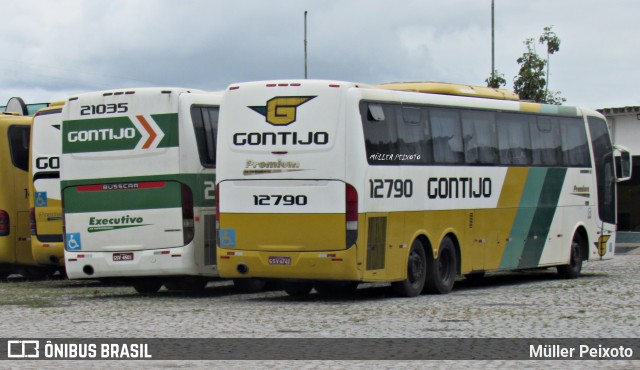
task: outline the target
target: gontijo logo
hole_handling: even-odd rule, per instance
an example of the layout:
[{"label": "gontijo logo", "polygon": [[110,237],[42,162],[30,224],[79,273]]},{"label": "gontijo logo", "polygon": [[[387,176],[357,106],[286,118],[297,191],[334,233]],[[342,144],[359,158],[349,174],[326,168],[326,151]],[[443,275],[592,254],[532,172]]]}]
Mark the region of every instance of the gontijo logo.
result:
[{"label": "gontijo logo", "polygon": [[[285,131],[278,130],[270,132],[236,132],[233,136],[233,145],[238,146],[278,146],[299,145],[303,146],[310,145],[327,145],[329,142],[329,133],[324,131],[301,131],[297,130]],[[247,107],[260,114],[266,118],[266,122],[274,126],[286,126],[296,121],[297,117],[297,108],[318,96],[299,96],[297,97],[275,97],[267,101],[266,106],[249,106]]]},{"label": "gontijo logo", "polygon": [[172,126],[177,126],[177,114],[167,114],[163,115],[138,115],[133,117],[125,116],[64,121],[63,126],[63,153],[72,153],[126,150],[140,150],[153,149],[161,147],[177,146],[177,133],[165,139],[165,132],[170,132]]},{"label": "gontijo logo", "polygon": [[275,126],[286,126],[296,121],[297,111],[297,107],[315,98],[317,96],[303,96],[299,97],[275,97],[267,101],[267,106],[248,106],[253,110],[262,115],[265,116],[267,122]]}]

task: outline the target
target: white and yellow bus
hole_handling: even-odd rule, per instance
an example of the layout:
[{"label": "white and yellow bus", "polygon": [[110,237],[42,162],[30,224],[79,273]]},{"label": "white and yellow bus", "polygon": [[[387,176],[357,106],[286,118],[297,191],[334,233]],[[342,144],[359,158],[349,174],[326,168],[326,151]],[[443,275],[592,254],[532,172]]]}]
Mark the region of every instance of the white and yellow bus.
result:
[{"label": "white and yellow bus", "polygon": [[64,268],[64,254],[62,216],[62,208],[60,190],[60,170],[62,109],[64,102],[52,102],[49,107],[40,109],[35,113],[31,130],[30,157],[29,168],[30,188],[29,195],[32,255],[36,263],[53,271]]},{"label": "white and yellow bus", "polygon": [[[290,295],[306,295],[313,287],[320,292],[353,289],[359,282],[388,282],[400,296],[415,296],[423,292],[449,293],[457,276],[479,277],[486,272],[556,266],[560,275],[571,279],[579,275],[583,261],[608,259],[614,256],[616,212],[616,178],[612,146],[604,117],[589,109],[522,102],[509,93],[465,86],[413,83],[368,86],[345,82],[304,80],[242,83],[230,86],[223,99],[219,133],[218,156],[226,158],[218,165],[217,184],[218,269],[222,278],[243,278],[282,279]],[[626,160],[620,180],[629,177],[630,163]]]},{"label": "white and yellow bus", "polygon": [[163,284],[169,289],[202,289],[211,277],[217,277],[215,251],[215,200],[216,134],[221,94],[174,88],[140,88],[86,93],[68,99],[63,109],[61,179],[64,216],[66,272],[70,279],[103,279],[114,278],[130,281],[137,291],[143,293],[156,293]]}]

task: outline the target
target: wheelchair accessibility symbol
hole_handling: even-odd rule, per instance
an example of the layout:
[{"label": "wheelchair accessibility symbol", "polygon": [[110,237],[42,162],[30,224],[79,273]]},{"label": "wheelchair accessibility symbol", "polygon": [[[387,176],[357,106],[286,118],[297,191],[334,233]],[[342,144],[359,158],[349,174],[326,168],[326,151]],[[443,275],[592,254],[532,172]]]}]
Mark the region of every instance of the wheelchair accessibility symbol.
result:
[{"label": "wheelchair accessibility symbol", "polygon": [[81,247],[80,234],[81,233],[69,233],[67,234],[66,235],[66,250],[71,251],[78,251],[82,249]]},{"label": "wheelchair accessibility symbol", "polygon": [[236,245],[235,229],[220,229],[219,242],[220,247],[235,247]]},{"label": "wheelchair accessibility symbol", "polygon": [[40,207],[46,207],[48,202],[47,201],[47,193],[45,192],[35,192],[35,206]]}]

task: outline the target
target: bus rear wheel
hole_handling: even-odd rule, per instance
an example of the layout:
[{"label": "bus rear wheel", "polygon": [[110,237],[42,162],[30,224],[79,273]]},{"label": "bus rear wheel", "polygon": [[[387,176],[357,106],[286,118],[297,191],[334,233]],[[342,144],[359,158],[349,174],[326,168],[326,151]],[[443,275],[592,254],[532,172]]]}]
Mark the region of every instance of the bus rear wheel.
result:
[{"label": "bus rear wheel", "polygon": [[579,233],[576,233],[572,240],[571,246],[570,259],[569,264],[558,266],[557,269],[558,274],[563,278],[568,279],[572,279],[576,278],[580,275],[583,261],[582,251],[582,247],[583,243],[582,238]]},{"label": "bus rear wheel", "polygon": [[445,237],[442,241],[440,245],[437,259],[429,259],[428,264],[427,280],[425,286],[425,292],[432,294],[447,294],[452,290],[457,274],[457,259],[455,249],[455,245],[453,241],[450,237]]},{"label": "bus rear wheel", "polygon": [[283,285],[283,289],[289,296],[296,297],[303,297],[308,295],[313,287],[312,283],[288,282],[284,282]]},{"label": "bus rear wheel", "polygon": [[205,278],[199,277],[185,277],[183,278],[178,278],[166,281],[164,284],[165,288],[170,291],[201,291],[205,289],[209,281]]},{"label": "bus rear wheel", "polygon": [[266,281],[260,279],[246,278],[240,279],[233,279],[233,282],[236,289],[237,290],[242,293],[256,293],[260,292],[264,289],[266,285]]},{"label": "bus rear wheel", "polygon": [[330,297],[345,297],[354,294],[359,284],[357,281],[340,281],[332,282],[326,281],[328,282],[321,282],[317,283],[314,287],[317,292],[322,295]]},{"label": "bus rear wheel", "polygon": [[162,280],[157,279],[153,279],[139,279],[133,282],[133,287],[138,293],[143,294],[154,294],[159,291],[163,284]]},{"label": "bus rear wheel", "polygon": [[423,289],[425,283],[427,271],[427,260],[423,243],[416,239],[412,244],[409,255],[407,266],[407,279],[397,282],[392,283],[392,288],[397,295],[404,297],[414,297],[419,295]]}]

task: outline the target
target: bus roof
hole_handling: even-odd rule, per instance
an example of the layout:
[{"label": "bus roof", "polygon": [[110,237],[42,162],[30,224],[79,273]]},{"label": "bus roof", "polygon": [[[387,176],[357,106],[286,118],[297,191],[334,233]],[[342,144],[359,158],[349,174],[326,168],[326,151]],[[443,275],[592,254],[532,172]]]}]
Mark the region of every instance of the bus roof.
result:
[{"label": "bus roof", "polygon": [[449,95],[473,97],[478,97],[503,100],[520,100],[518,95],[506,89],[499,89],[487,87],[461,84],[434,82],[395,82],[393,83],[385,83],[376,85],[376,87],[384,89],[405,91]]}]

